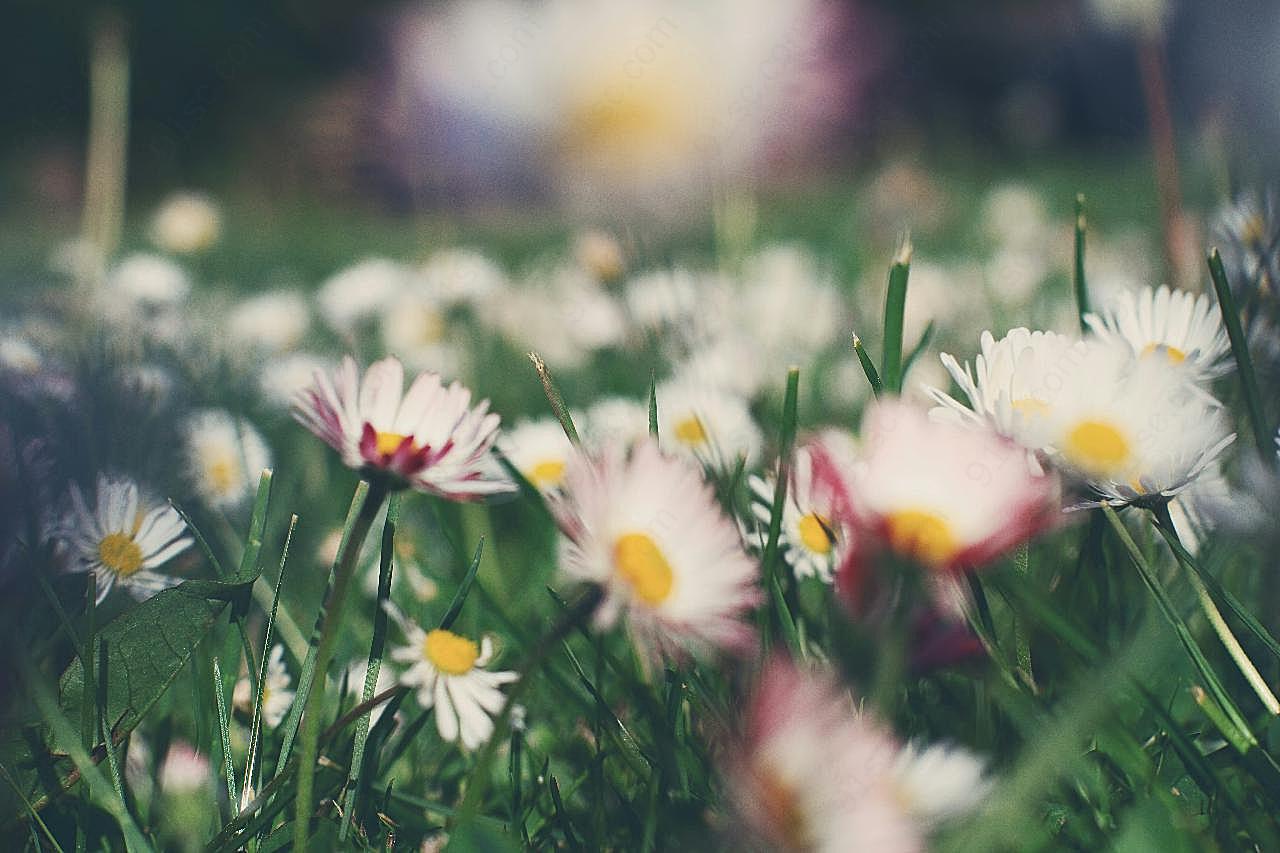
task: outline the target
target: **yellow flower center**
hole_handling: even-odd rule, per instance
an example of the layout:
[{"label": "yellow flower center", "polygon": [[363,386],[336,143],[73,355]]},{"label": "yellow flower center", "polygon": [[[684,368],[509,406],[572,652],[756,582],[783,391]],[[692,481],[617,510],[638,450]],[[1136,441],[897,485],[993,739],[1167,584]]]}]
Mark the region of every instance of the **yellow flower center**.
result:
[{"label": "yellow flower center", "polygon": [[1089,473],[1100,476],[1111,476],[1123,470],[1130,457],[1130,444],[1119,429],[1104,421],[1096,420],[1084,420],[1073,427],[1067,435],[1063,451],[1069,461],[1077,467]]},{"label": "yellow flower center", "polygon": [[643,533],[628,533],[618,538],[615,544],[613,557],[617,573],[631,585],[636,596],[648,605],[655,606],[666,600],[670,595],[674,582],[674,574],[670,564],[652,538]]},{"label": "yellow flower center", "polygon": [[143,561],[143,555],[140,547],[129,534],[115,532],[107,535],[99,542],[98,554],[101,564],[120,577],[129,577],[141,569]]},{"label": "yellow flower center", "polygon": [[207,460],[205,468],[207,478],[213,492],[217,494],[227,494],[235,490],[238,479],[237,475],[239,467],[236,460],[229,454],[219,454],[217,457]]},{"label": "yellow flower center", "polygon": [[772,828],[778,842],[782,843],[787,850],[811,850],[814,845],[794,788],[766,768],[757,774],[760,807],[765,815],[767,823]]},{"label": "yellow flower center", "polygon": [[[406,438],[406,436],[402,434],[391,432],[380,432],[376,433],[376,451],[381,455],[391,455],[395,453]],[[414,449],[412,443],[409,448]]]},{"label": "yellow flower center", "polygon": [[[690,93],[699,81],[696,77],[687,78],[638,63],[644,72],[636,75],[629,69],[602,69],[578,94],[562,126],[564,149],[585,158],[593,164],[630,170],[646,170],[658,168],[673,157],[688,152],[697,141],[693,124],[697,117],[697,105]],[[642,45],[643,50],[650,50],[650,45]]]},{"label": "yellow flower center", "polygon": [[470,672],[479,656],[479,648],[475,642],[445,629],[435,629],[427,633],[423,643],[423,655],[440,672],[449,675],[463,675]]},{"label": "yellow flower center", "polygon": [[926,510],[904,509],[890,512],[886,519],[888,541],[893,550],[902,555],[910,557],[926,565],[936,566],[946,563],[954,557],[959,549],[959,544],[948,522],[937,514]]},{"label": "yellow flower center", "polygon": [[798,531],[801,542],[806,549],[817,554],[826,555],[832,551],[833,541],[829,531],[830,525],[828,520],[813,512],[802,517],[798,523]]},{"label": "yellow flower center", "polygon": [[563,460],[545,460],[534,465],[529,469],[526,476],[538,489],[548,489],[558,487],[563,480],[566,464]]},{"label": "yellow flower center", "polygon": [[1158,343],[1152,342],[1147,345],[1142,351],[1141,356],[1146,357],[1155,354],[1163,354],[1169,363],[1173,365],[1181,364],[1187,357],[1186,353],[1179,348]]},{"label": "yellow flower center", "polygon": [[709,438],[701,420],[697,415],[691,415],[675,423],[674,433],[677,440],[686,445],[693,446],[699,446],[705,444]]},{"label": "yellow flower center", "polygon": [[1026,397],[1020,399],[1014,400],[1011,405],[1014,411],[1028,418],[1037,418],[1047,416],[1050,412],[1050,405],[1043,401],[1032,397]]}]

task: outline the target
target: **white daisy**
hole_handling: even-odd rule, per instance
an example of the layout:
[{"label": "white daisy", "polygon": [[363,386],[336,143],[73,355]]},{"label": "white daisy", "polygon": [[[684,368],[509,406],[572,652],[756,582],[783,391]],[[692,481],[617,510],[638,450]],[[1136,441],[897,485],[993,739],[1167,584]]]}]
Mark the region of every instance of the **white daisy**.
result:
[{"label": "white daisy", "polygon": [[415,690],[419,704],[425,709],[434,709],[437,729],[443,739],[450,742],[460,741],[464,749],[473,750],[485,743],[493,733],[492,717],[500,713],[506,702],[501,686],[519,680],[516,672],[485,670],[494,657],[493,640],[487,636],[477,643],[452,631],[439,628],[428,631],[404,618],[392,605],[387,606],[404,631],[406,643],[390,651],[392,660],[409,667],[399,677],[399,683]]},{"label": "white daisy", "polygon": [[429,370],[446,375],[457,376],[462,359],[457,347],[448,338],[448,321],[445,304],[427,288],[419,286],[405,289],[393,299],[381,315],[380,328],[385,348],[401,357],[412,369]]},{"label": "white daisy", "polygon": [[[815,486],[812,474],[813,462],[809,447],[801,446],[794,455],[786,502],[783,510],[780,539],[786,560],[798,578],[815,577],[824,583],[831,584],[835,569],[842,560],[847,534],[838,524],[826,493]],[[767,479],[752,475],[748,481],[753,496],[752,513],[766,533],[771,517],[775,485],[772,477]]]},{"label": "white daisy", "polygon": [[437,250],[418,271],[419,278],[426,291],[446,305],[460,304],[476,306],[511,288],[509,279],[501,267],[479,251],[459,248]]},{"label": "white daisy", "polygon": [[498,440],[498,447],[517,470],[541,492],[548,492],[559,488],[562,484],[566,467],[574,449],[557,419],[548,417],[536,420],[519,421]]},{"label": "white daisy", "polygon": [[657,389],[660,440],[664,447],[724,470],[731,470],[742,458],[750,468],[756,462],[763,445],[763,436],[751,415],[746,399],[722,390],[690,381],[678,379],[662,383]]},{"label": "white daisy", "polygon": [[625,303],[632,322],[644,329],[657,330],[682,327],[694,320],[705,303],[704,297],[711,281],[681,266],[672,269],[647,272],[632,278],[625,286]]},{"label": "white daisy", "polygon": [[1086,357],[1088,345],[1056,333],[1014,328],[997,342],[989,331],[983,331],[980,340],[981,351],[971,368],[967,363],[963,366],[950,354],[941,354],[941,361],[969,402],[967,406],[936,387],[930,393],[939,406],[932,414],[936,418],[984,424],[1032,449],[1039,449],[1047,439],[1044,433],[1050,403],[1057,398],[1068,374],[1076,370]]},{"label": "white daisy", "polygon": [[518,349],[535,352],[553,367],[572,369],[583,367],[595,351],[620,344],[626,333],[625,319],[621,309],[609,294],[601,289],[583,271],[562,266],[532,271],[522,282],[520,287],[502,294],[485,311],[486,318]]},{"label": "white daisy", "polygon": [[299,394],[309,386],[317,373],[334,370],[334,363],[324,358],[307,352],[292,352],[269,357],[259,373],[258,386],[267,403],[278,409],[288,409]]},{"label": "white daisy", "polygon": [[255,493],[261,472],[272,464],[270,452],[261,436],[252,424],[223,410],[206,409],[193,413],[185,421],[186,450],[190,476],[197,492],[210,507],[221,510],[233,510]]},{"label": "white daisy", "polygon": [[1222,374],[1230,369],[1230,347],[1219,309],[1207,295],[1176,291],[1162,286],[1119,294],[1099,313],[1085,316],[1090,329],[1101,339],[1125,346],[1138,358],[1159,360],[1184,370],[1195,379],[1206,380]]},{"label": "white daisy", "polygon": [[1147,359],[1133,361],[1106,344],[1090,346],[1084,360],[1064,375],[1064,383],[1049,402],[1044,425],[1044,450],[1055,463],[1084,481],[1106,501],[1114,505],[1172,497],[1190,486],[1235,438],[1219,405],[1159,360]]},{"label": "white daisy", "polygon": [[186,300],[191,286],[189,276],[182,267],[170,259],[152,254],[134,253],[121,260],[111,271],[108,278],[109,298],[121,298],[127,303],[154,310],[180,305]]},{"label": "white daisy", "polygon": [[217,205],[206,195],[190,192],[179,192],[166,199],[152,217],[150,228],[150,236],[154,244],[166,252],[177,254],[190,254],[204,251],[216,243],[221,233],[222,216]]},{"label": "white daisy", "polygon": [[630,452],[617,445],[606,448],[597,456],[577,455],[569,461],[562,491],[548,499],[562,533],[560,565],[568,578],[602,585],[604,597],[593,619],[599,629],[609,628],[625,614],[628,628],[646,660],[720,648],[738,650],[749,648],[754,632],[740,617],[759,602],[758,566],[744,553],[736,523],[725,517],[697,467],[684,460],[663,454],[654,442],[647,440],[637,443]]},{"label": "white daisy", "polygon": [[322,318],[339,332],[350,333],[357,325],[374,317],[390,305],[395,297],[411,281],[411,271],[401,264],[384,258],[365,259],[338,272],[322,284],[316,296]]},{"label": "white daisy", "polygon": [[422,372],[405,392],[403,365],[394,358],[383,359],[369,367],[362,381],[355,360],[348,356],[333,376],[317,372],[313,385],[295,401],[294,418],[341,454],[344,463],[358,470],[385,473],[399,484],[455,500],[471,500],[515,490],[490,452],[498,432],[499,416],[488,412],[487,399],[473,407],[471,391],[455,381],[446,388],[438,374]]},{"label": "white daisy", "polygon": [[910,814],[924,826],[931,829],[942,823],[974,811],[991,792],[993,782],[986,776],[987,762],[967,749],[951,744],[926,745],[910,742],[899,751],[893,770],[893,785],[899,800]]},{"label": "white daisy", "polygon": [[[284,647],[277,643],[271,650],[263,686],[261,713],[264,726],[273,729],[281,723],[293,705],[296,692],[290,689],[291,679],[284,661]],[[233,702],[238,709],[247,714],[252,714],[255,698],[248,675],[241,677],[236,684],[233,695]]]},{"label": "white daisy", "polygon": [[733,301],[732,321],[756,346],[755,360],[775,367],[780,382],[787,364],[809,365],[815,356],[844,336],[849,325],[844,299],[835,287],[832,275],[801,247],[794,245],[779,245],[766,248],[747,260],[743,275],[743,285]]},{"label": "white daisy", "polygon": [[308,301],[301,293],[291,290],[277,290],[259,294],[240,301],[228,313],[225,326],[231,354],[236,355],[247,353],[276,353],[291,350],[298,346],[306,336],[310,325],[310,307]]},{"label": "white daisy", "polygon": [[149,509],[141,498],[138,485],[130,480],[99,475],[92,507],[87,503],[78,485],[73,484],[70,491],[71,513],[59,535],[70,548],[74,571],[91,571],[97,574],[98,601],[102,600],[117,582],[134,597],[141,599],[176,584],[178,580],[153,571],[189,547],[194,540],[186,534],[186,525],[176,511],[167,504],[156,505]]}]

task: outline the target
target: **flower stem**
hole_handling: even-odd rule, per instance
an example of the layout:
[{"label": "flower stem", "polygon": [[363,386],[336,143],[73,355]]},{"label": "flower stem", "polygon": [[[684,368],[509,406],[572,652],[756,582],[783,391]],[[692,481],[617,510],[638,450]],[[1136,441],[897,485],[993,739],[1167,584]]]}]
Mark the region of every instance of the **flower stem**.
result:
[{"label": "flower stem", "polygon": [[346,596],[363,543],[388,492],[386,482],[373,478],[355,522],[339,556],[333,585],[324,604],[323,624],[315,658],[314,681],[306,700],[302,721],[293,846],[295,850],[306,850],[312,809],[312,797],[318,749],[319,729],[327,669],[332,657]]}]

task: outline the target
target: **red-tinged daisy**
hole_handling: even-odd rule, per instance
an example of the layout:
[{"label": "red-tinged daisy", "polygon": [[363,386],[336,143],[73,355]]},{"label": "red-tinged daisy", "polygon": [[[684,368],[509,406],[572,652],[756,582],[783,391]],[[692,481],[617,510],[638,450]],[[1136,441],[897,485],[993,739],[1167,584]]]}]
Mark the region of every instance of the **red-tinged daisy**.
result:
[{"label": "red-tinged daisy", "polygon": [[490,453],[498,432],[499,416],[488,412],[488,400],[473,406],[471,391],[456,381],[446,387],[438,374],[422,372],[405,392],[403,367],[396,358],[386,358],[370,366],[361,381],[355,361],[348,356],[332,376],[317,372],[313,385],[295,400],[294,418],[341,454],[344,463],[357,470],[390,476],[399,485],[457,500],[471,500],[515,490]]},{"label": "red-tinged daisy", "polygon": [[182,519],[172,506],[143,500],[137,484],[130,480],[100,475],[92,503],[88,502],[77,485],[72,485],[70,492],[71,512],[58,536],[70,547],[74,571],[96,572],[98,600],[102,600],[116,583],[136,598],[142,599],[177,584],[178,580],[154,571],[188,548],[193,542]]},{"label": "red-tinged daisy", "polygon": [[726,768],[734,801],[752,835],[770,849],[793,851],[924,851],[929,834],[940,823],[973,809],[988,792],[984,763],[961,748],[904,746],[887,728],[855,706],[851,696],[826,675],[804,672],[782,658],[770,662],[747,712],[744,736],[738,752]]},{"label": "red-tinged daisy", "polygon": [[820,441],[810,445],[819,487],[830,491],[835,514],[851,526],[856,546],[841,568],[841,581],[851,593],[865,575],[865,562],[884,550],[938,572],[956,572],[984,566],[1046,528],[1056,518],[1058,486],[1055,477],[1034,475],[1027,464],[1025,451],[990,430],[931,420],[926,412],[901,402],[885,401],[870,407],[863,421],[862,441],[856,461],[845,464]]},{"label": "red-tinged daisy", "polygon": [[392,650],[391,659],[409,667],[399,675],[399,683],[415,690],[420,705],[425,709],[434,709],[437,729],[443,740],[460,743],[466,750],[474,750],[487,741],[493,732],[493,717],[501,712],[507,700],[500,687],[518,680],[519,674],[509,671],[487,671],[487,667],[494,657],[493,639],[484,636],[478,643],[469,638],[442,628],[426,630],[406,618],[389,604],[388,611],[396,620],[405,634],[405,644]]},{"label": "red-tinged daisy", "polygon": [[1091,330],[1101,339],[1127,346],[1138,359],[1155,359],[1180,370],[1196,380],[1212,379],[1230,370],[1229,342],[1221,320],[1220,309],[1204,294],[1196,295],[1162,286],[1156,289],[1145,288],[1120,294],[1103,310],[1085,317]]},{"label": "red-tinged daisy", "polygon": [[712,491],[695,462],[663,454],[651,439],[637,442],[630,454],[620,445],[607,446],[598,456],[577,455],[568,463],[562,494],[551,497],[551,506],[562,532],[560,567],[569,578],[601,585],[604,597],[595,615],[595,625],[604,630],[624,616],[637,645],[651,658],[726,649],[748,649],[753,639],[752,630],[740,617],[759,603],[758,565],[745,554],[737,526],[720,511]]}]

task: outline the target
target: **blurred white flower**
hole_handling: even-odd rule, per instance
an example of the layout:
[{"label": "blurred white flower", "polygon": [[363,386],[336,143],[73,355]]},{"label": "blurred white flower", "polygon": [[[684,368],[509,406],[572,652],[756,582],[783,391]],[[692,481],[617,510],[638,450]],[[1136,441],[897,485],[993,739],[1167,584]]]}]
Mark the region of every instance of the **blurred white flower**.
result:
[{"label": "blurred white flower", "polygon": [[259,432],[245,419],[236,417],[223,410],[207,409],[194,412],[185,422],[186,447],[189,476],[197,492],[210,507],[220,510],[231,510],[240,506],[255,493],[261,472],[271,466],[271,455]]},{"label": "blurred white flower", "polygon": [[[291,685],[291,679],[284,661],[284,647],[276,643],[270,653],[262,691],[261,719],[264,727],[273,729],[281,723],[291,708],[295,697],[295,692],[289,689]],[[238,709],[247,714],[252,714],[255,700],[250,680],[246,674],[237,681],[233,694],[233,703]]]},{"label": "blurred white flower", "polygon": [[226,331],[232,354],[288,351],[299,345],[307,334],[310,324],[310,308],[308,300],[299,292],[290,290],[278,290],[263,293],[244,299],[232,307],[227,316]]},{"label": "blurred white flower", "polygon": [[1028,185],[1019,183],[1003,183],[990,190],[985,197],[981,214],[983,229],[999,248],[1029,250],[1041,245],[1050,224],[1043,199],[1038,191]]},{"label": "blurred white flower", "polygon": [[625,287],[625,300],[628,313],[633,323],[644,329],[659,330],[672,327],[679,328],[694,320],[704,306],[703,297],[708,287],[702,277],[683,267],[676,267],[671,269],[647,272],[632,278]]},{"label": "blurred white flower", "polygon": [[296,352],[270,357],[259,373],[259,387],[268,403],[279,409],[287,409],[299,393],[311,384],[317,374],[331,371],[335,367],[332,361],[310,353]]},{"label": "blurred white flower", "polygon": [[1161,358],[1173,369],[1184,372],[1192,379],[1203,382],[1223,374],[1231,369],[1230,346],[1218,306],[1205,294],[1198,295],[1162,286],[1124,292],[1109,299],[1097,313],[1085,316],[1091,331],[1101,339],[1130,349],[1136,358]]},{"label": "blurred white flower", "polygon": [[510,430],[505,430],[498,440],[498,447],[517,470],[542,493],[560,488],[565,470],[574,449],[558,420],[551,416],[535,420],[517,421]]},{"label": "blurred white flower", "polygon": [[[104,295],[108,300],[122,299],[134,305],[152,309],[160,309],[179,305],[187,298],[191,285],[186,271],[174,261],[157,255],[142,253],[135,253],[126,257],[113,267],[108,278],[109,293]],[[122,306],[127,311],[129,306]]]},{"label": "blurred white flower", "polygon": [[626,259],[624,251],[617,238],[607,232],[599,230],[586,230],[577,236],[574,246],[574,256],[579,266],[601,283],[610,283],[620,278],[626,270]]},{"label": "blurred white flower", "polygon": [[477,305],[508,289],[510,285],[508,277],[499,265],[479,251],[460,248],[441,249],[433,253],[418,271],[418,276],[427,293],[444,305],[462,304]]},{"label": "blurred white flower", "polygon": [[493,300],[485,312],[486,318],[518,349],[537,352],[550,366],[571,369],[584,366],[594,351],[622,343],[626,330],[624,315],[616,302],[582,271],[563,266],[531,273],[521,285]]},{"label": "blurred white flower", "polygon": [[78,237],[59,244],[49,256],[49,268],[76,281],[96,281],[105,274],[107,260],[101,249],[94,243],[86,238]]},{"label": "blurred white flower", "polygon": [[746,400],[723,390],[682,379],[677,379],[660,384],[657,389],[659,436],[664,449],[696,459],[704,464],[723,470],[732,470],[741,457],[749,469],[756,462],[763,445],[763,437],[751,414]]},{"label": "blurred white flower", "polygon": [[463,356],[459,349],[448,337],[448,322],[444,303],[419,281],[413,286],[404,290],[393,299],[382,313],[380,325],[383,342],[388,351],[396,354],[411,368],[417,370],[429,370],[452,377],[457,377]]},{"label": "blurred white flower", "polygon": [[387,308],[397,294],[410,284],[411,270],[400,263],[377,257],[362,260],[338,272],[323,283],[316,296],[321,315],[334,329],[346,333],[352,332],[357,325],[374,317]]},{"label": "blurred white flower", "polygon": [[899,751],[893,769],[893,785],[899,800],[910,814],[929,829],[973,811],[986,799],[992,789],[992,781],[986,776],[987,762],[967,749],[951,744],[924,745],[910,742]]},{"label": "blurred white flower", "polygon": [[32,344],[23,337],[13,332],[0,332],[0,370],[5,370],[23,374],[33,374],[39,371],[44,362],[43,356]]},{"label": "blurred white flower", "polygon": [[734,310],[729,319],[755,344],[756,353],[753,360],[771,366],[778,374],[777,381],[785,377],[785,369],[791,365],[807,367],[818,354],[845,334],[849,327],[843,298],[836,288],[832,276],[798,245],[780,245],[764,249],[746,262],[743,286],[732,300]]},{"label": "blurred white flower", "polygon": [[150,236],[154,244],[166,252],[177,254],[190,254],[204,251],[216,243],[220,236],[222,220],[219,208],[209,197],[199,193],[182,192],[176,193],[165,200],[153,216],[150,226]]},{"label": "blurred white flower", "polygon": [[585,423],[579,425],[580,434],[585,444],[596,449],[611,444],[627,447],[649,434],[649,419],[648,403],[620,397],[610,397],[599,400],[590,406],[585,413]]},{"label": "blurred white flower", "polygon": [[205,756],[200,755],[192,745],[185,741],[176,740],[171,743],[159,770],[159,785],[164,793],[174,795],[194,792],[202,789],[211,783],[211,769],[209,761]]}]

